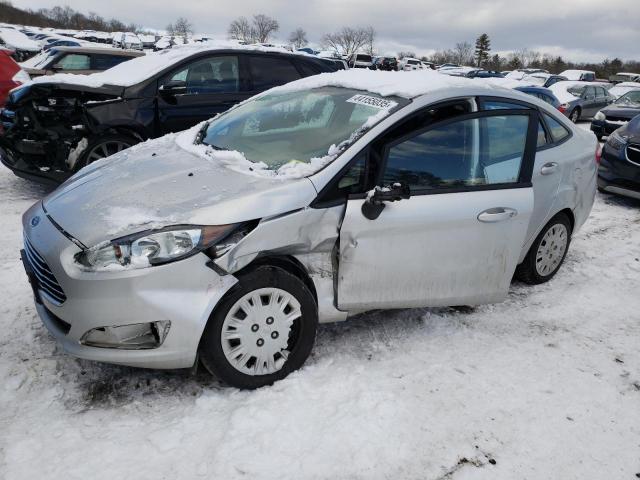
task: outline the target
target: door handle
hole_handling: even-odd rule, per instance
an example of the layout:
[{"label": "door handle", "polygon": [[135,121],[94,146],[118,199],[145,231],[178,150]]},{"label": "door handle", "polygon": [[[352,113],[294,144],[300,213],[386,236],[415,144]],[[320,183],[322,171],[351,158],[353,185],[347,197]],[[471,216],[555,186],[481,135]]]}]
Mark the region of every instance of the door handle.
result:
[{"label": "door handle", "polygon": [[511,208],[503,207],[494,207],[486,210],[480,213],[477,218],[480,221],[486,223],[493,223],[502,221],[507,220],[517,215],[517,210]]},{"label": "door handle", "polygon": [[544,164],[539,172],[543,175],[548,175],[553,173],[557,170],[558,166],[558,163],[554,162],[551,162]]}]

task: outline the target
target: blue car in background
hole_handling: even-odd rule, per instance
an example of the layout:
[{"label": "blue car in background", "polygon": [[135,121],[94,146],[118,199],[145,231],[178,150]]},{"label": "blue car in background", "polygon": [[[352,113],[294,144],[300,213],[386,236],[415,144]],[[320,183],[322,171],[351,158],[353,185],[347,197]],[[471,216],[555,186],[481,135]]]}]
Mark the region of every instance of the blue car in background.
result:
[{"label": "blue car in background", "polygon": [[57,40],[43,46],[43,50],[46,51],[55,47],[77,47],[81,46],[81,43],[71,40]]},{"label": "blue car in background", "polygon": [[527,94],[537,97],[553,106],[553,107],[561,111],[560,107],[561,103],[551,90],[547,88],[541,87],[528,86],[524,87],[517,87],[516,90],[520,91]]}]

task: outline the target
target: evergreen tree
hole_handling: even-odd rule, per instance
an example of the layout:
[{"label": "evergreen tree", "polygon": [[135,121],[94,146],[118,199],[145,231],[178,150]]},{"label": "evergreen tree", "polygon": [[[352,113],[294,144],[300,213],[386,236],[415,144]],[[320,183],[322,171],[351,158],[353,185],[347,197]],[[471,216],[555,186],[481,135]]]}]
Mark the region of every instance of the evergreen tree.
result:
[{"label": "evergreen tree", "polygon": [[482,67],[484,63],[488,61],[489,57],[489,53],[491,49],[489,36],[485,32],[477,38],[475,46],[475,58],[478,67]]}]

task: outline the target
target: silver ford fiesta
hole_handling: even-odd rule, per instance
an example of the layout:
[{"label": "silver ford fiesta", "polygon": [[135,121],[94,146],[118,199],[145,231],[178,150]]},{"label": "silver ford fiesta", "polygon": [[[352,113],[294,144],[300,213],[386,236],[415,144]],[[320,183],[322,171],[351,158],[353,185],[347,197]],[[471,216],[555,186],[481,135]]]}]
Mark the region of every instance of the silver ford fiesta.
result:
[{"label": "silver ford fiesta", "polygon": [[405,73],[348,71],[316,76],[272,89],[191,130],[144,143],[88,166],[24,214],[23,262],[33,288],[37,311],[46,326],[70,354],[88,359],[149,368],[187,368],[198,362],[230,385],[250,389],[275,382],[302,366],[312,349],[318,322],[341,321],[354,314],[373,309],[484,304],[503,300],[514,276],[532,285],[550,280],[562,265],[573,233],[585,222],[593,204],[596,187],[596,138],[589,132],[582,131],[545,103],[515,91],[427,71]]}]

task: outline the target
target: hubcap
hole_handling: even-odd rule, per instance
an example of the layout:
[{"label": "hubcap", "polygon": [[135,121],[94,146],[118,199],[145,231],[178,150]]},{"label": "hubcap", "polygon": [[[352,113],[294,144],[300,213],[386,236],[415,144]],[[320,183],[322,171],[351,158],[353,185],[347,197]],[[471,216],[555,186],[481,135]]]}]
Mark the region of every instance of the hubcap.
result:
[{"label": "hubcap", "polygon": [[544,277],[549,275],[555,271],[563,258],[567,248],[568,238],[568,232],[566,226],[562,224],[555,224],[550,227],[545,234],[538,248],[536,255],[536,270],[539,275]]},{"label": "hubcap", "polygon": [[97,145],[90,151],[87,157],[87,163],[90,163],[96,160],[108,157],[132,146],[122,141],[108,141]]},{"label": "hubcap", "polygon": [[227,314],[222,326],[221,339],[224,354],[229,363],[240,372],[250,375],[263,375],[275,373],[283,367],[296,341],[294,333],[297,321],[301,316],[301,306],[297,299],[286,291],[276,288],[261,288],[248,293],[235,302]]}]

